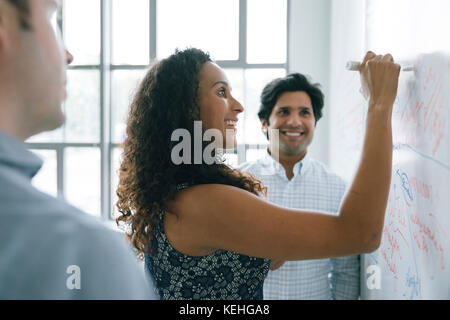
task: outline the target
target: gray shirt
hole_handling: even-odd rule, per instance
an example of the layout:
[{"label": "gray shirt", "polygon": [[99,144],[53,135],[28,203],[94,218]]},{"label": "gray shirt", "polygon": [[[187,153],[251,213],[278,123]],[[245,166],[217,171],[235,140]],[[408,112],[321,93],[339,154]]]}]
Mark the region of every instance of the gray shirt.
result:
[{"label": "gray shirt", "polygon": [[25,144],[0,131],[0,299],[157,299],[153,287],[126,241],[125,236],[109,228],[93,217],[59,200],[39,191],[31,185],[31,179],[38,172],[42,165],[42,161],[26,148]]}]

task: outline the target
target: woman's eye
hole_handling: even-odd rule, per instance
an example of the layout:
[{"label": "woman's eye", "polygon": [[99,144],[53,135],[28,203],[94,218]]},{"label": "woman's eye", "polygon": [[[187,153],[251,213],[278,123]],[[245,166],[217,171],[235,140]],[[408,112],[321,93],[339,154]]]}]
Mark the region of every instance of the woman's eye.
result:
[{"label": "woman's eye", "polygon": [[218,93],[220,96],[226,96],[226,90],[222,88],[222,89],[219,90]]}]

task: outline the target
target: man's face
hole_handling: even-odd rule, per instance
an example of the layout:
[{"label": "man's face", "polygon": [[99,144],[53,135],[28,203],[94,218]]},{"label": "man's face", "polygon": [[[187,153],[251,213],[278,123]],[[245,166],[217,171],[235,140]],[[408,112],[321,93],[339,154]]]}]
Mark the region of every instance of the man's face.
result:
[{"label": "man's face", "polygon": [[[284,92],[279,98],[270,115],[268,124],[265,120],[262,120],[262,127],[264,132],[269,132],[270,142],[269,150],[274,154],[274,148],[279,147],[279,156],[302,156],[306,155],[307,149],[313,139],[315,127],[315,119],[311,100],[308,94],[302,91]],[[279,141],[275,141],[269,131],[275,129],[279,129]]]},{"label": "man's face", "polygon": [[22,29],[19,22],[12,48],[13,52],[12,63],[14,67],[12,75],[19,90],[18,98],[21,104],[28,113],[26,117],[30,126],[28,134],[36,134],[43,131],[52,130],[64,124],[64,116],[61,109],[61,104],[66,97],[66,66],[72,61],[72,57],[64,48],[55,23],[55,17],[57,10],[57,0],[29,0],[30,12],[29,22],[31,30]]}]

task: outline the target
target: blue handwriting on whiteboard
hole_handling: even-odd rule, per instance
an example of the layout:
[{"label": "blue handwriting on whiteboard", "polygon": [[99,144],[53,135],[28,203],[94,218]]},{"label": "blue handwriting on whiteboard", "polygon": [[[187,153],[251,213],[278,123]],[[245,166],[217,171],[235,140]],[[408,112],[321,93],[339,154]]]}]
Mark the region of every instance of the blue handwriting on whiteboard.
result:
[{"label": "blue handwriting on whiteboard", "polygon": [[408,268],[408,272],[406,276],[406,286],[411,289],[411,291],[409,297],[408,297],[406,292],[402,295],[407,299],[411,300],[420,296],[421,287],[420,280],[419,276],[416,274],[410,274],[410,268]]},{"label": "blue handwriting on whiteboard", "polygon": [[[413,198],[410,186],[408,177],[406,173],[402,172],[401,173],[399,169],[396,172],[399,177],[400,177],[402,185],[403,194],[405,202],[409,205],[412,200],[413,202]],[[406,197],[405,195],[406,193]]]}]

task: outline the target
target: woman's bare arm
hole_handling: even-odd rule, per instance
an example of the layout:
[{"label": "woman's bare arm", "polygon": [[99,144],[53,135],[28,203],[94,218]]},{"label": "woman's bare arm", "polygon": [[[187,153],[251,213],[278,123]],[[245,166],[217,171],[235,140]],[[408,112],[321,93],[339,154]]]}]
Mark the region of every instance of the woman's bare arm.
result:
[{"label": "woman's bare arm", "polygon": [[[177,250],[190,255],[196,255],[196,248],[202,247],[211,251],[219,249],[224,249],[252,256],[268,258],[276,260],[292,260],[315,259],[361,252],[365,241],[359,228],[351,232],[345,232],[343,226],[338,217],[311,212],[307,212],[280,207],[267,202],[256,196],[244,190],[235,187],[223,185],[199,185],[180,192],[176,200],[169,208],[170,212],[177,212],[177,219],[166,225],[166,232],[171,243]],[[358,237],[358,241],[353,240]]]}]

